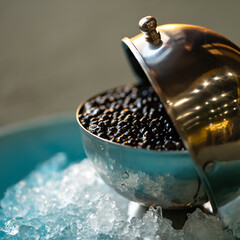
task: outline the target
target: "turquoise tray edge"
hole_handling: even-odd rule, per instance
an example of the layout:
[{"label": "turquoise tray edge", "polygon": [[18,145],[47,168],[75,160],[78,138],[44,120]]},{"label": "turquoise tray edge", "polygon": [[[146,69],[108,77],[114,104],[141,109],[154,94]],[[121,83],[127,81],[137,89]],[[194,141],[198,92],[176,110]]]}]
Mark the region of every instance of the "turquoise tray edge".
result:
[{"label": "turquoise tray edge", "polygon": [[61,114],[49,116],[34,120],[32,120],[18,124],[0,128],[0,199],[2,198],[7,188],[23,178],[41,162],[48,159],[59,152],[65,152],[71,161],[79,161],[86,157],[82,144],[79,128],[73,112],[68,114]]}]

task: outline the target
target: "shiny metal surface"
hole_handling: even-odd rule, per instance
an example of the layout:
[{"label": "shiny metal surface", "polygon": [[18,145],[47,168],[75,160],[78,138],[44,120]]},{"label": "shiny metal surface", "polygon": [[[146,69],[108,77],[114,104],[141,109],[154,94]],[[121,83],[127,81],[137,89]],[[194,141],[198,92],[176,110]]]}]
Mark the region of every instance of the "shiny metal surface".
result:
[{"label": "shiny metal surface", "polygon": [[85,129],[79,121],[78,116],[83,111],[83,102],[77,110],[76,118],[80,126],[82,141],[86,153],[89,159],[93,162],[94,166],[104,181],[122,195],[131,200],[146,206],[155,205],[159,205],[166,209],[177,209],[190,208],[194,206],[198,206],[208,201],[207,197],[189,154],[187,151],[174,151],[160,152],[152,150],[145,150],[119,144],[106,140],[95,135]]},{"label": "shiny metal surface", "polygon": [[143,33],[140,34],[130,39],[126,38],[122,40],[124,49],[137,76],[143,81],[149,80],[165,105],[168,113],[175,124],[194,160],[199,175],[205,187],[212,204],[214,212],[221,212],[221,207],[237,198],[240,194],[240,89],[240,48],[224,37],[208,29],[196,26],[179,24],[166,25],[158,26],[157,29],[161,36],[162,44],[157,46],[146,41]]}]

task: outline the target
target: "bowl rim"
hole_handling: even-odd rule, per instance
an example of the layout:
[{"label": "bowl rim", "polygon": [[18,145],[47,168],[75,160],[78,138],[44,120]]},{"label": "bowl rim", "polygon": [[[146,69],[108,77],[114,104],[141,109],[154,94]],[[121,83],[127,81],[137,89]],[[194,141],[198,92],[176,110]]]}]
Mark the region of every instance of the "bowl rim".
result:
[{"label": "bowl rim", "polygon": [[[100,137],[87,130],[81,123],[79,119],[79,113],[83,110],[84,104],[88,102],[92,99],[116,88],[118,87],[114,87],[109,89],[108,89],[97,94],[81,102],[77,108],[76,113],[76,119],[80,127],[84,132],[97,139],[107,143],[112,144],[119,146],[124,147],[131,149],[139,150],[144,151],[153,152],[161,154],[168,154],[168,153],[180,155],[179,154],[185,155],[187,154],[191,155],[190,154],[188,150],[161,150],[163,151],[152,150],[141,148],[134,147],[127,145],[120,144],[106,139]],[[127,84],[126,84],[118,86],[119,87],[123,87],[129,85],[136,86],[140,84],[133,84],[129,83]]]},{"label": "bowl rim", "polygon": [[22,120],[4,125],[0,126],[0,139],[3,137],[20,132],[22,132],[28,130],[34,129],[41,126],[46,126],[51,125],[57,123],[62,124],[60,123],[71,122],[74,120],[74,112],[72,111],[64,111],[66,112],[53,113],[41,116],[31,118],[24,120]]}]

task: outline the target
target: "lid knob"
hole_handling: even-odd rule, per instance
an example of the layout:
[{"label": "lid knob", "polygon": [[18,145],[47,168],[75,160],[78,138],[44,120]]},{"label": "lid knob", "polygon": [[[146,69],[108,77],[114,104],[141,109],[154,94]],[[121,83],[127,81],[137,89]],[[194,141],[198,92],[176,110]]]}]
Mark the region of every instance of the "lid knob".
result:
[{"label": "lid knob", "polygon": [[139,28],[145,35],[146,41],[152,44],[157,45],[161,44],[161,38],[160,33],[156,30],[157,26],[157,22],[155,18],[151,16],[147,16],[143,18],[139,21]]}]

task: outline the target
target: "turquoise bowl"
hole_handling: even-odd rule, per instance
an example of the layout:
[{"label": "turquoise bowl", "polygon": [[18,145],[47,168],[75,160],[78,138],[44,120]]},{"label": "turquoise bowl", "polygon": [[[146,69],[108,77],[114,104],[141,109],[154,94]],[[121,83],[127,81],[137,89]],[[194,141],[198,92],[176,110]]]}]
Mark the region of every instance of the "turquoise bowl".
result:
[{"label": "turquoise bowl", "polygon": [[190,155],[188,151],[159,151],[140,149],[112,142],[99,137],[86,130],[79,121],[78,117],[83,111],[83,105],[91,99],[82,103],[78,108],[76,115],[80,128],[82,138],[82,142],[87,156],[93,163],[96,169],[104,181],[122,195],[130,200],[134,201],[146,206],[153,205],[159,205],[166,209],[176,209],[187,208],[201,205],[207,201],[207,197],[199,179]]},{"label": "turquoise bowl", "polygon": [[50,158],[55,154],[59,152],[65,152],[70,160],[80,160],[86,157],[81,141],[80,132],[79,134],[78,126],[73,114],[62,115],[57,115],[45,118],[35,121],[30,121],[25,123],[2,128],[0,130],[0,199],[3,197],[4,193],[9,186],[14,184],[25,177],[30,172],[41,162]]}]

